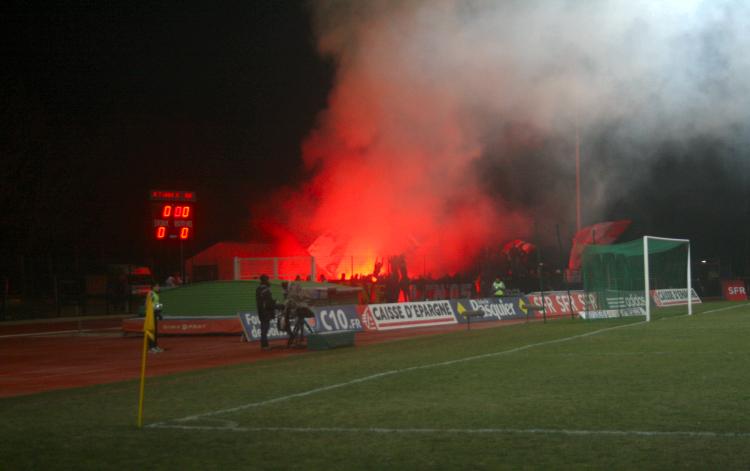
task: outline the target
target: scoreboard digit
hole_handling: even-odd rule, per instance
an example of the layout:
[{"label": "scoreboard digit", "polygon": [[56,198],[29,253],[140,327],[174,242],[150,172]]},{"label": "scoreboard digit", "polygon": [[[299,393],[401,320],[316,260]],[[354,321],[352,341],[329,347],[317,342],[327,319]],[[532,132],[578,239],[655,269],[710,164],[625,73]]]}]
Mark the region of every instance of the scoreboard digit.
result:
[{"label": "scoreboard digit", "polygon": [[194,226],[194,217],[196,196],[195,192],[188,191],[150,190],[150,196],[152,215],[152,225],[153,237],[157,240],[189,240],[193,238]]}]

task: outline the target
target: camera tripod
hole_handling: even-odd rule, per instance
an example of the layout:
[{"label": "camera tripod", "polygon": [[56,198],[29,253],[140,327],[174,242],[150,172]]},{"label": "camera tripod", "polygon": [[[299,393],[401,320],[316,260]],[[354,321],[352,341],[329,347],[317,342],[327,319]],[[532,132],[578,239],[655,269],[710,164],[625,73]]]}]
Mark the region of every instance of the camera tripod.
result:
[{"label": "camera tripod", "polygon": [[314,313],[310,309],[300,307],[295,309],[290,313],[285,313],[287,325],[285,330],[289,336],[287,344],[287,348],[303,348],[304,344],[305,326],[310,334],[314,332],[305,319],[314,317]]}]

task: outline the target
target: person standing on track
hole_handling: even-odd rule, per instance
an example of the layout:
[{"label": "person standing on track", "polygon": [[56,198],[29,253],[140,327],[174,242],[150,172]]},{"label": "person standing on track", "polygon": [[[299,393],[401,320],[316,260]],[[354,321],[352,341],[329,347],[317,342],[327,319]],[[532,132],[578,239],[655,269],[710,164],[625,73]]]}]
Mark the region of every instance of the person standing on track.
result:
[{"label": "person standing on track", "polygon": [[273,298],[270,287],[269,277],[263,273],[260,277],[260,283],[256,289],[256,305],[261,326],[261,350],[270,350],[267,338],[271,320],[275,318],[277,304]]},{"label": "person standing on track", "polygon": [[147,294],[152,304],[154,313],[154,320],[153,339],[149,338],[149,351],[153,353],[157,353],[164,352],[162,348],[158,346],[158,321],[162,319],[162,306],[159,295],[160,287],[158,283],[155,283]]}]

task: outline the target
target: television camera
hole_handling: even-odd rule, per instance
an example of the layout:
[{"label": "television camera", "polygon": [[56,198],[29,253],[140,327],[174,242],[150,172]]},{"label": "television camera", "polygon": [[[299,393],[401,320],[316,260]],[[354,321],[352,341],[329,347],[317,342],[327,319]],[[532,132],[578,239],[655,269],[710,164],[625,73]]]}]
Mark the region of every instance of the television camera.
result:
[{"label": "television camera", "polygon": [[284,302],[279,304],[279,311],[277,314],[277,325],[279,329],[285,331],[288,336],[287,348],[304,348],[304,343],[305,327],[310,334],[314,332],[306,320],[315,316],[310,306],[315,303],[314,296],[303,288],[299,282],[294,282],[285,289],[286,293]]}]

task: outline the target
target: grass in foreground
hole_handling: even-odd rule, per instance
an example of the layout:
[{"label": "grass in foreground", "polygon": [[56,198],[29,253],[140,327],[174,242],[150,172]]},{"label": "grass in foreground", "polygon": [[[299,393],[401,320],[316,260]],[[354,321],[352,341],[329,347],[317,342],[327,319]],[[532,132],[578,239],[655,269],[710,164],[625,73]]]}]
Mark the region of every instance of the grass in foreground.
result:
[{"label": "grass in foreground", "polygon": [[[697,306],[695,317],[678,316],[679,310],[663,311],[650,325],[635,319],[596,321],[567,320],[461,332],[149,379],[146,394],[146,423],[192,428],[136,428],[137,382],[130,382],[0,400],[0,452],[3,469],[210,469],[582,469],[746,469],[750,459],[750,350],[747,339],[750,328],[750,307],[716,303]],[[272,403],[235,409],[242,406],[275,399]]]}]

